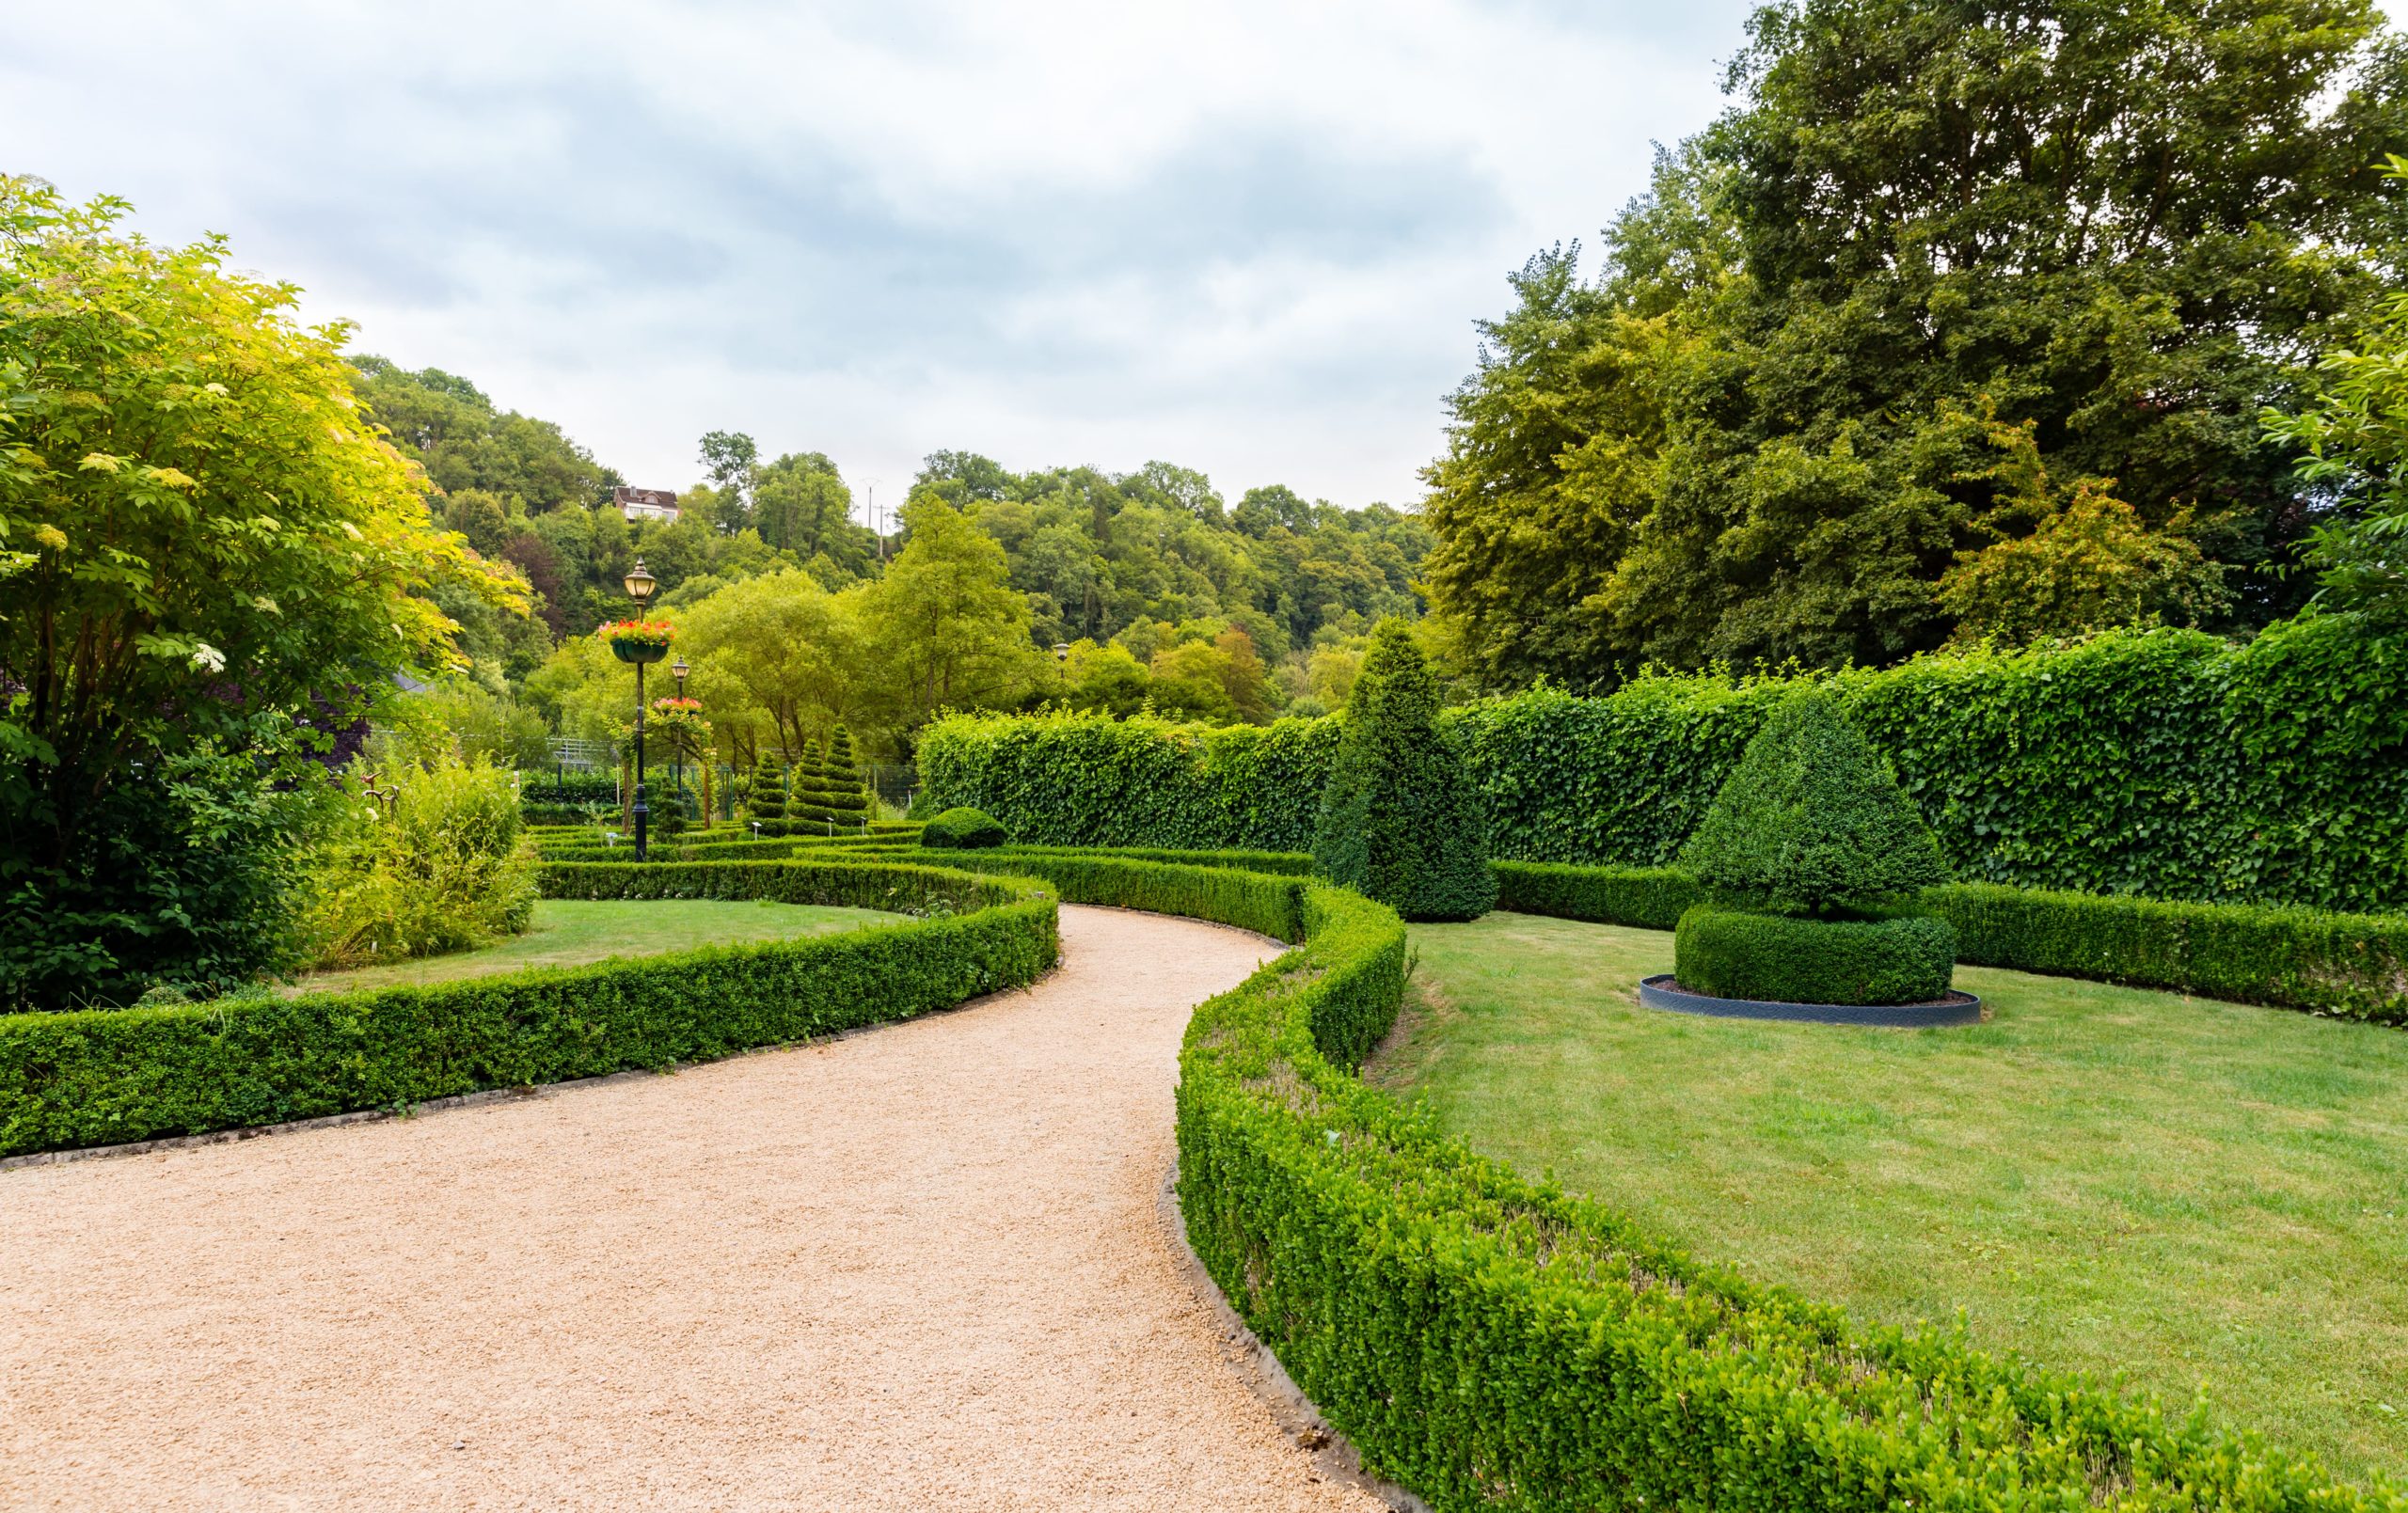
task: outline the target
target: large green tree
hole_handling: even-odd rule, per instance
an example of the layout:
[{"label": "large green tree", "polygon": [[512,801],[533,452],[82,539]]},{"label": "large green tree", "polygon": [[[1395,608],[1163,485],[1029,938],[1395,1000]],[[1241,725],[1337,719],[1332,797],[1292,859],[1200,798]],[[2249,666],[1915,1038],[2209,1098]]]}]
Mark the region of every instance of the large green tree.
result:
[{"label": "large green tree", "polygon": [[1042,678],[1040,654],[1030,639],[1028,601],[1008,585],[1008,563],[1001,547],[941,497],[922,496],[904,507],[910,543],[869,591],[864,614],[872,654],[880,665],[889,724],[899,731],[914,732],[940,709],[1011,706]]},{"label": "large green tree", "polygon": [[[2329,502],[2304,556],[2317,581],[2316,608],[2364,612],[2386,627],[2408,625],[2408,293],[2394,292],[2349,345],[2328,354],[2319,365],[2316,394],[2293,415],[2271,409],[2264,418],[2271,440],[2300,457],[2299,478]],[[2384,173],[2394,181],[2408,181],[2408,159],[2393,155]]]},{"label": "large green tree", "polygon": [[55,993],[114,995],[153,974],[220,984],[257,965],[260,946],[214,936],[232,908],[264,927],[276,905],[242,880],[269,847],[259,796],[319,733],[347,726],[390,692],[393,673],[455,666],[454,624],[431,595],[450,588],[476,605],[523,608],[523,588],[431,524],[415,469],[362,418],[339,326],[305,329],[293,317],[299,291],[227,272],[222,239],[164,248],[120,232],[121,200],[71,205],[37,179],[0,178],[0,1006]]},{"label": "large green tree", "polygon": [[[1431,468],[1432,592],[1491,683],[1545,674],[1591,686],[1640,660],[1887,661],[1939,643],[1957,627],[1941,581],[2010,580],[2037,558],[2078,559],[2083,587],[2058,596],[2076,623],[2116,606],[2217,623],[2263,622],[2296,601],[2278,570],[2314,506],[2256,417],[2301,389],[2317,353],[2368,311],[2400,246],[2400,199],[2372,166],[2408,130],[2401,50],[2366,0],[1794,0],[1759,10],[1730,79],[1739,102],[1716,126],[1660,161],[1653,188],[1608,229],[1601,275],[1579,277],[1576,249],[1542,255],[1515,279],[1516,307],[1483,327],[1482,365],[1456,394],[1449,452]],[[2002,473],[2002,433],[2027,434],[2056,491],[2044,510]],[[2023,561],[1994,575],[1973,560],[1988,550]]]}]

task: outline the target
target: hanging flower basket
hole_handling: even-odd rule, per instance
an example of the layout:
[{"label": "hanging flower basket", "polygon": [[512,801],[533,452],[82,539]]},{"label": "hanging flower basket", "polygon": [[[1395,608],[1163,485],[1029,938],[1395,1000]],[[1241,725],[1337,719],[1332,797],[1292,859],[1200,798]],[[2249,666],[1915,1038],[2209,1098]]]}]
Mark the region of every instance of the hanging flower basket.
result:
[{"label": "hanging flower basket", "polygon": [[610,643],[615,655],[624,662],[642,664],[657,662],[665,657],[673,638],[673,625],[664,622],[623,621],[605,626],[601,633]]},{"label": "hanging flower basket", "polygon": [[711,725],[701,714],[702,706],[698,701],[688,698],[664,698],[652,701],[648,722],[651,729],[681,749],[699,751],[708,746]]}]

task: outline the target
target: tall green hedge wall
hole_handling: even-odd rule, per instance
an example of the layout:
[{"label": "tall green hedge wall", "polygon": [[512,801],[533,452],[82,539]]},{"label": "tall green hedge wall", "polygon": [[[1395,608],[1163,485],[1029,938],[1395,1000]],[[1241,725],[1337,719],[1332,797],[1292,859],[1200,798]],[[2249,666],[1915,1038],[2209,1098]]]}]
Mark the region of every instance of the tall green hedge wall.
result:
[{"label": "tall green hedge wall", "polygon": [[[2280,625],[2243,647],[2187,631],[2121,632],[2067,648],[1940,656],[1827,679],[1931,825],[1958,880],[2172,899],[2279,902],[2370,911],[2408,910],[2408,641],[2370,638],[2348,616]],[[920,773],[941,804],[972,804],[999,818],[1020,843],[1307,850],[1336,733],[1332,719],[1209,730],[1091,716],[955,717],[930,728],[920,749]],[[1449,723],[1487,807],[1493,853],[1524,860],[1658,867],[1673,858],[1764,717],[1798,680],[1702,675],[1643,678],[1608,698],[1583,699],[1544,689],[1452,712]]]}]

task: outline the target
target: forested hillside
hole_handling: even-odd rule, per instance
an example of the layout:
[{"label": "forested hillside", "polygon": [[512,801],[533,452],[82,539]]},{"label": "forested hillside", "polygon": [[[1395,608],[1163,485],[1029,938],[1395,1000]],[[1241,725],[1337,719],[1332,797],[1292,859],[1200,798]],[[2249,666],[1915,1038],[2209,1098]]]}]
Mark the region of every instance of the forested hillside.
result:
[{"label": "forested hillside", "polygon": [[[639,555],[660,582],[659,607],[696,628],[694,646],[728,652],[698,671],[698,690],[717,686],[735,748],[782,744],[845,718],[892,752],[932,707],[1014,707],[1048,700],[1125,715],[1143,707],[1219,723],[1324,712],[1344,702],[1370,623],[1386,615],[1420,616],[1413,577],[1431,543],[1417,515],[1382,504],[1348,511],[1273,483],[1228,501],[1203,473],[1158,461],[1123,475],[1080,465],[1015,473],[974,452],[937,451],[914,481],[895,532],[882,539],[853,517],[854,496],[827,454],[797,451],[765,461],[753,437],[720,431],[700,438],[694,481],[680,488],[678,521],[626,520],[609,499],[625,479],[552,423],[500,409],[469,381],[436,369],[413,372],[368,356],[357,360],[360,396],[401,449],[425,468],[434,515],[488,559],[515,564],[533,591],[534,619],[516,620],[454,591],[437,590],[489,695],[520,695],[565,732],[609,737],[624,716],[610,667],[578,639],[627,611],[621,580]],[[917,543],[937,517],[973,528]],[[909,586],[889,580],[907,557],[921,568]]]}]

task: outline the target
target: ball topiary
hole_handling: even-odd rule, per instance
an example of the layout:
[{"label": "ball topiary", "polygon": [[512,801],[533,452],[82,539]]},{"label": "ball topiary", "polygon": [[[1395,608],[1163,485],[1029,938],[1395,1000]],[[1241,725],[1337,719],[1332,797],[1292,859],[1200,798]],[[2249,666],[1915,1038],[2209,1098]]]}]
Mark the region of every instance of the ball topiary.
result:
[{"label": "ball topiary", "polygon": [[1319,814],[1312,848],[1316,873],[1389,905],[1410,921],[1468,920],[1485,913],[1495,904],[1498,886],[1487,861],[1484,816],[1458,755],[1437,728],[1438,691],[1404,622],[1391,618],[1379,623],[1352,694]]},{"label": "ball topiary", "polygon": [[982,812],[967,807],[958,807],[945,811],[927,822],[921,834],[921,844],[926,847],[970,849],[1001,846],[1008,840],[1008,833],[1001,824]]},{"label": "ball topiary", "polygon": [[1930,1002],[1943,998],[1950,988],[1956,943],[1954,929],[1942,919],[1920,916],[1854,921],[1824,921],[1706,905],[1693,906],[1680,917],[1675,935],[1675,980],[1685,988],[1720,998],[1824,1004],[1879,1005]]},{"label": "ball topiary", "polygon": [[1681,855],[1687,868],[1719,896],[1779,913],[1831,917],[1870,909],[1948,877],[1937,843],[1904,795],[1888,764],[1845,718],[1831,695],[1815,688],[1796,694],[1775,709],[1750,745]]}]

